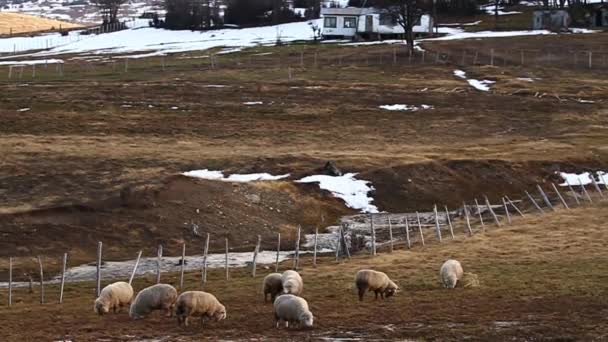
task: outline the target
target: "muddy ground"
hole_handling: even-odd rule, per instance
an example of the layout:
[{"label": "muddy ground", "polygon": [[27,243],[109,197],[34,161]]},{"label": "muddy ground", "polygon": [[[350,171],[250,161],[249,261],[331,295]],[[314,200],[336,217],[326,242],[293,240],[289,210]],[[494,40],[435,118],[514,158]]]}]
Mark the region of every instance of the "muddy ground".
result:
[{"label": "muddy ground", "polygon": [[[7,341],[60,340],[89,341],[136,341],[149,340],[168,341],[219,340],[329,340],[339,338],[354,340],[393,340],[400,339],[449,341],[478,340],[507,341],[602,340],[608,338],[607,326],[604,322],[608,309],[606,279],[608,261],[606,228],[607,208],[604,202],[590,207],[559,211],[548,215],[529,215],[525,218],[516,218],[513,225],[500,227],[488,226],[488,231],[468,237],[459,231],[454,241],[447,239],[440,243],[429,239],[425,248],[417,244],[409,251],[399,248],[392,255],[383,250],[374,258],[363,254],[337,264],[333,258],[322,258],[317,269],[311,268],[311,259],[305,258],[302,272],[305,284],[303,297],[307,299],[315,316],[315,328],[310,331],[274,329],[271,304],[264,304],[260,292],[262,278],[272,270],[260,266],[256,278],[251,278],[247,270],[232,270],[230,282],[225,282],[222,270],[211,270],[205,290],[214,293],[227,306],[228,318],[220,323],[208,323],[203,327],[195,324],[188,328],[178,328],[175,319],[162,318],[156,314],[142,321],[130,321],[126,313],[97,317],[92,310],[94,283],[67,284],[64,305],[56,304],[58,292],[57,287],[47,288],[45,305],[37,305],[38,289],[32,294],[21,288],[15,294],[13,307],[0,306],[3,339]],[[402,291],[390,300],[376,301],[368,294],[363,302],[357,302],[353,281],[355,271],[368,266],[387,272],[399,285]],[[466,271],[478,275],[481,287],[448,290],[441,288],[438,278],[438,268],[449,257],[460,259]],[[200,289],[200,273],[187,273],[186,290]],[[153,277],[135,280],[135,288],[140,289],[154,282]],[[163,275],[164,281],[177,285],[178,275]],[[6,291],[0,291],[0,302],[6,303]],[[292,262],[284,262],[280,269],[288,269]]]},{"label": "muddy ground", "polygon": [[[18,256],[19,274],[36,268],[32,256],[43,255],[54,272],[59,256],[67,250],[75,263],[93,261],[97,240],[106,241],[108,258],[132,258],[140,248],[151,254],[159,243],[167,246],[167,253],[177,254],[183,240],[200,252],[206,232],[213,234],[212,249],[221,248],[224,236],[238,249],[251,249],[258,234],[266,245],[279,231],[290,241],[298,224],[307,232],[336,222],[339,216],[355,212],[313,185],[296,185],[291,180],[321,172],[326,161],[333,160],[344,172],[356,172],[375,186],[374,203],[384,211],[428,210],[435,202],[453,207],[486,193],[493,200],[504,194],[518,196],[535,185],[556,181],[555,171],[585,171],[605,168],[608,155],[606,145],[608,79],[606,69],[505,65],[495,66],[408,62],[400,49],[396,65],[389,62],[395,48],[390,46],[294,46],[266,47],[218,57],[220,68],[213,70],[194,53],[167,59],[164,73],[157,58],[130,61],[128,73],[106,64],[67,63],[60,78],[53,67],[38,69],[36,79],[8,80],[0,69],[1,88],[0,165],[0,257]],[[556,45],[556,37],[529,37],[422,44],[431,56],[433,51],[459,53],[464,47],[526,49]],[[231,184],[188,179],[177,175],[183,171],[205,168],[240,173],[256,172],[291,173],[288,181],[259,184]],[[606,34],[559,36],[562,49],[604,46]],[[479,92],[452,74],[455,69],[464,69],[471,78],[496,80],[491,92]],[[433,105],[435,109],[396,113],[378,108],[387,104]],[[316,69],[311,61],[315,50],[319,57]],[[264,105],[246,106],[247,101],[262,101]],[[288,80],[287,66],[292,66],[293,80]],[[193,232],[192,222],[201,228],[198,235]],[[533,77],[535,82],[521,81],[520,77]],[[304,51],[304,68],[299,61]]]}]

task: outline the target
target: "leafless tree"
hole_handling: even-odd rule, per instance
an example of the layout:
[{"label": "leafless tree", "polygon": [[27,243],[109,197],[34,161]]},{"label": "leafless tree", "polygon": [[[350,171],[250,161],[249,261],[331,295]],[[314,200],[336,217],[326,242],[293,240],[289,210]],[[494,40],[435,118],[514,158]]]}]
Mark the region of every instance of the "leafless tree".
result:
[{"label": "leafless tree", "polygon": [[104,24],[112,24],[118,22],[117,17],[120,6],[124,4],[128,0],[91,0],[91,2],[100,9],[103,18]]},{"label": "leafless tree", "polygon": [[395,19],[398,24],[403,28],[408,50],[412,54],[414,51],[414,35],[413,28],[419,21],[422,15],[421,4],[416,0],[380,0],[375,2]]}]

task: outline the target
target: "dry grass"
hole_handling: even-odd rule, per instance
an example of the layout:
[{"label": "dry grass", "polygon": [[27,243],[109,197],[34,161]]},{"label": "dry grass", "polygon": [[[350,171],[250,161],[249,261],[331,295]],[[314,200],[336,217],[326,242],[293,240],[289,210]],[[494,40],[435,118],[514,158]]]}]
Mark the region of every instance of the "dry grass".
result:
[{"label": "dry grass", "polygon": [[24,14],[16,13],[0,12],[0,35],[5,34],[16,34],[43,31],[74,28],[81,27],[81,25],[57,20],[38,17]]},{"label": "dry grass", "polygon": [[[124,314],[96,317],[91,309],[93,283],[68,284],[65,305],[49,304],[42,306],[36,304],[37,294],[27,294],[20,289],[15,296],[17,304],[12,308],[0,307],[5,341],[44,339],[77,339],[83,341],[106,339],[127,341],[144,339],[179,340],[186,341],[199,339],[202,333],[205,338],[293,340],[339,337],[375,338],[386,340],[408,338],[424,340],[460,340],[464,339],[489,340],[555,339],[600,340],[608,336],[607,326],[603,323],[607,305],[605,280],[608,269],[608,233],[605,228],[608,212],[605,202],[599,206],[515,219],[513,226],[498,228],[490,227],[487,233],[468,238],[459,233],[455,241],[431,242],[425,247],[416,246],[411,250],[398,250],[391,254],[382,252],[375,259],[365,255],[355,256],[352,260],[336,264],[331,257],[322,259],[317,269],[311,268],[310,259],[305,259],[302,273],[305,281],[304,295],[316,316],[314,331],[285,331],[272,328],[272,306],[263,303],[259,285],[269,269],[259,271],[255,280],[244,270],[233,270],[231,282],[225,283],[222,270],[211,270],[206,290],[215,294],[228,308],[228,319],[220,324],[209,323],[203,328],[196,325],[188,329],[177,328],[176,322],[155,316],[142,321],[129,321]],[[362,303],[358,302],[353,285],[353,276],[357,270],[369,267],[387,272],[404,290],[391,300],[375,302],[369,294]],[[462,262],[466,272],[474,272],[482,283],[481,287],[445,289],[440,286],[438,274],[439,267],[447,258],[455,258]],[[198,289],[199,272],[187,273],[186,289]],[[137,280],[135,286],[139,289],[151,283],[153,277]],[[49,301],[56,300],[57,290],[54,286],[46,292]],[[165,281],[176,284],[176,275],[165,276]],[[1,291],[0,302],[6,302],[6,292]],[[287,269],[291,264],[286,262],[281,268]]]}]

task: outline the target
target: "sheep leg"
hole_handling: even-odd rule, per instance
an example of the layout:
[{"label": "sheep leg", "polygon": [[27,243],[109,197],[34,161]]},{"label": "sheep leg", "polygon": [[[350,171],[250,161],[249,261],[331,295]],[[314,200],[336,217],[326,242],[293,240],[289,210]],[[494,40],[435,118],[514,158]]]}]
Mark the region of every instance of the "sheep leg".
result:
[{"label": "sheep leg", "polygon": [[117,305],[115,305],[112,307],[113,313],[115,313],[116,314],[118,310],[117,309]]},{"label": "sheep leg", "polygon": [[382,291],[380,291],[381,300],[382,298],[384,300],[385,299],[384,294],[384,292]]},{"label": "sheep leg", "polygon": [[361,287],[358,289],[358,293],[359,301],[363,301],[363,299],[365,292],[365,288]]},{"label": "sheep leg", "polygon": [[378,298],[378,291],[376,290],[374,290],[375,296],[375,300],[379,299]]}]

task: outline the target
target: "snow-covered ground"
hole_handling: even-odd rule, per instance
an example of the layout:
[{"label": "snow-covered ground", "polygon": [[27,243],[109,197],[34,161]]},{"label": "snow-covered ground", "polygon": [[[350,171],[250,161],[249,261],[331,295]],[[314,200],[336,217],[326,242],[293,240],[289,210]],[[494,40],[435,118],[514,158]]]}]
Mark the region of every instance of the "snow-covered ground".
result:
[{"label": "snow-covered ground", "polygon": [[421,110],[433,109],[434,107],[430,105],[423,104],[419,106],[414,105],[400,104],[395,104],[391,105],[383,105],[379,106],[379,108],[391,111],[408,111],[412,112],[416,111]]},{"label": "snow-covered ground", "polygon": [[[593,183],[591,178],[592,174],[588,172],[580,173],[581,174],[574,173],[570,173],[560,172],[559,174],[565,181],[559,185],[564,186],[573,185],[571,186],[580,185],[587,185]],[[599,171],[592,175],[597,184],[604,184],[604,185],[608,184],[608,173],[604,171]]]},{"label": "snow-covered ground", "polygon": [[242,174],[232,174],[227,177],[225,177],[222,171],[214,171],[205,169],[203,170],[196,170],[185,172],[184,171],[183,175],[196,178],[211,180],[216,180],[230,182],[242,182],[265,181],[269,181],[278,180],[286,178],[290,176],[290,174],[278,175],[273,175],[266,173]]},{"label": "snow-covered ground", "polygon": [[467,78],[466,73],[462,70],[454,70],[454,76],[465,80],[473,87],[478,90],[486,92],[490,90],[490,85],[495,83],[495,81],[487,80],[481,80],[471,79]]},{"label": "snow-covered ground", "polygon": [[374,190],[369,181],[355,179],[356,173],[348,173],[342,176],[316,175],[306,177],[296,181],[299,183],[318,183],[321,189],[330,191],[334,196],[342,199],[348,207],[369,213],[377,213],[378,209],[375,205],[371,204],[374,199],[367,194]]}]

